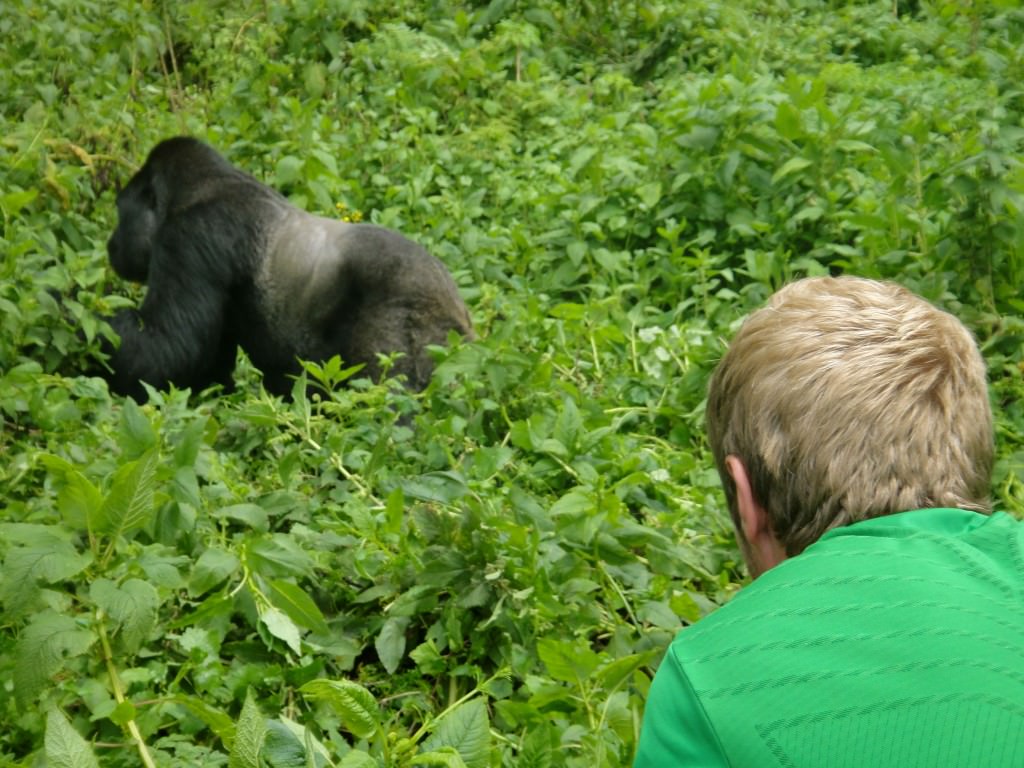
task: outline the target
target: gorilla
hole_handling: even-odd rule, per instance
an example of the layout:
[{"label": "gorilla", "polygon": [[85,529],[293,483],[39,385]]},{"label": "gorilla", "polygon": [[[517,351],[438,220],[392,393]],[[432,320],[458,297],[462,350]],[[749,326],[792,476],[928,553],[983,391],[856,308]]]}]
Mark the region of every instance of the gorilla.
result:
[{"label": "gorilla", "polygon": [[428,384],[433,365],[425,346],[446,343],[449,330],[473,338],[469,313],[445,265],[419,245],[395,231],[369,224],[355,224],[314,216],[291,205],[282,195],[230,164],[211,147],[192,137],[175,137],[159,143],[117,198],[118,224],[107,245],[111,266],[122,278],[148,285],[140,309],[120,310],[109,322],[121,341],[111,355],[110,388],[141,401],[146,397],[141,381],[161,389],[170,383],[196,392],[216,382],[230,389],[239,345],[262,372],[267,390],[278,395],[291,392],[290,376],[300,372],[299,359],[322,361],[339,354],[346,365],[363,364],[370,377],[379,378],[378,353],[402,353],[390,371],[405,376],[406,385],[417,392]]}]

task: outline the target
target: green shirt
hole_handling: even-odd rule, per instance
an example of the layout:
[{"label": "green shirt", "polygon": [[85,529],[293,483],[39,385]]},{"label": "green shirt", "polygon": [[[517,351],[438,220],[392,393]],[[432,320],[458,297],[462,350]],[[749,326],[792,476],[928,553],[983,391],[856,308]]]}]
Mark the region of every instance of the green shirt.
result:
[{"label": "green shirt", "polygon": [[767,571],[726,605],[676,637],[657,672],[648,696],[635,768],[731,766],[735,768],[1003,768],[1024,766],[1024,524],[1000,512],[990,516],[954,509],[928,509],[889,515],[832,530],[799,555]]}]

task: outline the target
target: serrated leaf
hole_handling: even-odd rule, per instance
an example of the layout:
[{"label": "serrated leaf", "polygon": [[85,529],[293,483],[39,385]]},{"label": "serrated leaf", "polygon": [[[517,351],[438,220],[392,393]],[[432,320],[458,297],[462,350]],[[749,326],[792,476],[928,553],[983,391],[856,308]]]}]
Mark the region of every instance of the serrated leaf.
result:
[{"label": "serrated leaf", "polygon": [[22,616],[31,610],[39,593],[38,582],[50,584],[60,582],[75,576],[91,564],[93,558],[91,554],[79,552],[73,544],[56,535],[40,530],[31,537],[34,544],[11,548],[4,561],[2,586],[0,586],[0,598],[6,610],[8,620]]},{"label": "serrated leaf", "polygon": [[44,748],[48,768],[99,768],[99,764],[90,745],[72,726],[66,717],[58,709],[54,708],[48,711],[44,741]]},{"label": "serrated leaf", "polygon": [[95,640],[93,633],[83,628],[72,617],[47,611],[35,616],[22,632],[16,647],[13,677],[15,696],[20,706],[26,707],[35,701],[36,696],[42,691],[50,677],[62,668],[66,658],[80,655],[89,650]]},{"label": "serrated leaf", "polygon": [[444,747],[450,747],[456,750],[466,768],[488,768],[491,748],[490,728],[486,706],[482,698],[477,697],[461,704],[441,718],[434,728],[432,734],[423,747],[424,753],[435,752]]},{"label": "serrated leaf", "polygon": [[299,630],[296,624],[289,618],[287,614],[275,607],[271,606],[260,611],[259,620],[273,636],[285,642],[295,654],[301,654],[301,639]]},{"label": "serrated leaf", "polygon": [[236,727],[233,742],[230,749],[228,768],[261,768],[259,757],[267,729],[265,719],[256,703],[251,688],[247,694],[245,702]]},{"label": "serrated leaf", "polygon": [[299,587],[293,583],[277,580],[269,581],[268,597],[273,605],[286,613],[297,625],[320,634],[327,634],[329,630],[328,626],[321,611],[309,596]]},{"label": "serrated leaf", "polygon": [[406,643],[405,632],[410,620],[406,617],[390,617],[384,623],[374,643],[379,658],[387,673],[392,674],[397,669],[405,654]]},{"label": "serrated leaf", "polygon": [[305,684],[298,690],[309,699],[326,701],[340,718],[345,728],[358,738],[368,738],[379,730],[379,705],[371,692],[359,684],[345,680],[334,680],[318,679]]},{"label": "serrated leaf", "polygon": [[155,450],[147,453],[138,459],[122,466],[115,472],[111,487],[100,509],[90,522],[90,526],[93,531],[109,535],[114,538],[130,533],[145,523],[153,510],[153,501],[157,463],[157,454]]},{"label": "serrated leaf", "polygon": [[127,652],[132,653],[139,648],[155,627],[160,600],[158,592],[152,585],[139,579],[129,579],[120,585],[110,580],[102,578],[94,581],[90,587],[90,595],[96,604],[105,611],[116,624],[119,630],[118,635]]}]

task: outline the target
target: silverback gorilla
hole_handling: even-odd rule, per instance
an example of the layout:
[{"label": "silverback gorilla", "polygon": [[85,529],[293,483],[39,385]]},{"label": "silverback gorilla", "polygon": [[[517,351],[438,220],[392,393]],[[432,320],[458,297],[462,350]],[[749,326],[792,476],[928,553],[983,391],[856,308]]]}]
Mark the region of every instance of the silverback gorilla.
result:
[{"label": "silverback gorilla", "polygon": [[391,370],[406,377],[407,386],[418,391],[428,383],[433,363],[424,346],[444,343],[451,329],[471,338],[471,319],[450,275],[441,262],[401,234],[375,225],[347,223],[311,215],[292,206],[283,196],[230,164],[211,147],[191,137],[176,137],[157,145],[117,198],[118,224],[107,245],[112,266],[121,277],[148,285],[140,310],[121,310],[110,321],[122,342],[112,354],[110,384],[115,391],[144,399],[143,381],[162,389],[169,383],[197,391],[216,382],[230,388],[238,345],[263,373],[266,390],[282,395],[291,391],[289,376],[300,371],[297,359],[321,361],[338,354],[347,366],[363,362],[370,377],[379,376],[378,353],[403,353]]}]

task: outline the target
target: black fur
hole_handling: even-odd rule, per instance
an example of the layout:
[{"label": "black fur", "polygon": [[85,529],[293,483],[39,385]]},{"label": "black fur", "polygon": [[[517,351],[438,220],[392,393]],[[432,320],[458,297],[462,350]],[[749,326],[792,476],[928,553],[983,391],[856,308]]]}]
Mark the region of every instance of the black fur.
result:
[{"label": "black fur", "polygon": [[369,224],[352,224],[311,215],[292,206],[282,195],[229,164],[212,148],[193,138],[179,137],[160,142],[117,198],[118,224],[107,245],[112,266],[121,277],[149,285],[141,309],[120,311],[110,323],[122,340],[112,359],[111,389],[143,399],[142,380],[160,389],[171,383],[197,391],[216,382],[230,387],[238,345],[262,371],[267,390],[286,395],[292,387],[288,376],[299,371],[297,358],[321,361],[339,353],[346,364],[364,363],[370,376],[379,376],[377,353],[403,352],[392,372],[405,375],[409,388],[420,390],[428,383],[433,364],[424,346],[444,343],[451,328],[471,338],[471,319],[450,275],[440,261],[399,233]]}]

